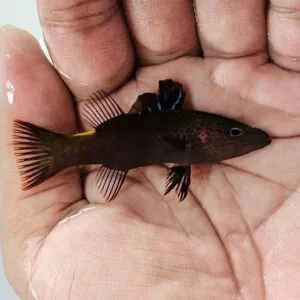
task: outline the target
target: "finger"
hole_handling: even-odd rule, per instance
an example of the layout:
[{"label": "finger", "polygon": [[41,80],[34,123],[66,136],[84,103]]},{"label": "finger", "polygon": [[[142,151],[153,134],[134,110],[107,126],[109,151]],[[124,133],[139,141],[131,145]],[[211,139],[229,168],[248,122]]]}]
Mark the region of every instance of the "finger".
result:
[{"label": "finger", "polygon": [[194,15],[192,1],[180,0],[164,1],[154,0],[126,0],[124,4],[127,19],[132,35],[140,62],[143,64],[153,64],[165,62],[184,55],[194,55],[199,53],[199,48]]},{"label": "finger", "polygon": [[282,1],[276,0],[270,0],[269,21],[269,30],[268,34],[269,40],[269,49],[270,55],[275,63],[285,68],[297,71],[300,71],[300,57],[299,50],[300,44],[299,40],[300,36],[299,20],[300,2],[299,0],[286,0]]},{"label": "finger", "polygon": [[70,0],[56,0],[52,1],[44,0],[38,0],[40,20],[43,28],[45,39],[49,49],[50,54],[59,72],[74,94],[79,97],[85,97],[89,95],[100,88],[107,90],[114,89],[124,81],[129,75],[133,67],[134,61],[134,57],[131,43],[120,8],[118,6],[117,1],[105,0],[88,1]]},{"label": "finger", "polygon": [[213,1],[207,0],[195,0],[195,9],[198,22],[198,31],[202,48],[205,56],[230,58],[250,55],[260,52],[265,49],[266,40],[265,17],[265,0],[238,0],[240,1],[220,0]]},{"label": "finger", "polygon": [[75,117],[69,92],[43,54],[35,40],[25,32],[15,29],[7,29],[1,36],[1,70],[0,135],[0,155],[1,159],[0,186],[2,205],[0,218],[1,222],[1,235],[4,255],[8,270],[13,270],[14,274],[19,274],[17,278],[13,278],[11,273],[8,274],[15,287],[24,294],[18,281],[25,276],[22,260],[25,256],[27,241],[34,249],[59,220],[71,211],[73,206],[77,205],[82,196],[79,177],[77,171],[71,171],[54,177],[38,187],[26,192],[21,191],[21,186],[12,147],[12,120],[17,119],[24,120],[55,131],[65,133],[73,131],[75,127]]}]

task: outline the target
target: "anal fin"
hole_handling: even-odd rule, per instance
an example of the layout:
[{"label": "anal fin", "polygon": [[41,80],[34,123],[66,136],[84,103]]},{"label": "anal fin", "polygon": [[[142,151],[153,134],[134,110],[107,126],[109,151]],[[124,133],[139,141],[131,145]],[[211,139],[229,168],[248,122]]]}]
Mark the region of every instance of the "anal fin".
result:
[{"label": "anal fin", "polygon": [[183,201],[186,197],[188,193],[189,188],[191,179],[191,167],[189,166],[175,166],[170,169],[167,181],[165,193],[164,195],[168,194],[171,190],[175,189],[176,193],[178,194],[179,200],[179,201]]},{"label": "anal fin", "polygon": [[97,176],[97,186],[101,194],[107,202],[111,200],[116,197],[122,186],[127,174],[127,171],[115,170],[102,166],[100,170],[98,171]]}]

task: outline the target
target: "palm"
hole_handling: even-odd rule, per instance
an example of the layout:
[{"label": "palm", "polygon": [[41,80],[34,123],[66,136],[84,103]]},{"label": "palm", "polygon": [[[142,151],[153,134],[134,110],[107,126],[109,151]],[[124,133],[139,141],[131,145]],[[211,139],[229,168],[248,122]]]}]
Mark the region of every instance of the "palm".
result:
[{"label": "palm", "polygon": [[[300,293],[294,283],[300,278],[297,251],[300,247],[298,214],[299,156],[299,138],[291,137],[299,134],[299,126],[297,96],[299,75],[290,73],[270,64],[266,66],[263,54],[230,60],[215,59],[207,60],[186,56],[163,64],[139,69],[136,76],[113,95],[127,111],[138,95],[150,89],[155,91],[159,79],[171,78],[184,84],[187,88],[187,104],[198,110],[209,111],[225,115],[262,128],[275,137],[271,145],[257,152],[214,165],[193,165],[191,189],[187,199],[180,204],[174,193],[163,196],[167,173],[167,166],[154,166],[130,171],[125,183],[116,199],[103,205],[95,184],[95,172],[89,172],[85,182],[84,191],[87,199],[83,201],[80,196],[83,192],[77,171],[72,171],[55,177],[43,197],[48,196],[50,208],[46,213],[47,229],[38,216],[25,240],[30,244],[30,254],[17,252],[17,265],[24,261],[29,265],[26,276],[33,287],[35,293],[45,298],[102,299],[124,297],[139,299],[142,295],[154,299],[235,299],[290,298]],[[67,123],[73,124],[74,116],[69,114],[69,104],[62,107],[61,115],[68,114]],[[24,293],[28,286],[18,285],[20,293]],[[55,203],[58,193],[65,201]],[[31,197],[33,203],[42,196],[38,195]],[[81,101],[78,105],[79,116],[81,111]],[[57,109],[49,113],[57,114]],[[71,216],[65,217],[71,211]]]}]

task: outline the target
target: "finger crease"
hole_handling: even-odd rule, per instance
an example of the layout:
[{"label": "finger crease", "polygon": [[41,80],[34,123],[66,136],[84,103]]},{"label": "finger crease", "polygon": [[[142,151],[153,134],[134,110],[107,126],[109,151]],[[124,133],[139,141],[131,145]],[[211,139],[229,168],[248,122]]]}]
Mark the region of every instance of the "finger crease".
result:
[{"label": "finger crease", "polygon": [[287,195],[283,198],[284,200],[279,203],[277,207],[275,207],[272,213],[267,218],[263,220],[255,226],[252,230],[252,232],[257,232],[259,228],[260,228],[264,225],[263,224],[267,223],[271,216],[275,214],[278,209],[282,207],[288,198],[294,193],[298,193],[300,194],[297,190],[284,185],[284,184],[275,181],[269,178],[263,176],[259,174],[256,174],[252,172],[250,172],[242,168],[240,168],[236,166],[232,166],[229,164],[223,162],[219,164],[231,168],[247,174],[254,177],[259,178],[269,183],[273,184],[282,188],[287,191]]},{"label": "finger crease", "polygon": [[[138,51],[143,53],[142,57],[140,57],[140,61],[142,65],[153,64],[157,64],[182,57],[183,56],[197,56],[200,52],[199,47],[197,48],[196,49],[194,45],[189,48],[182,46],[182,42],[170,48],[164,48],[162,45],[161,49],[154,49],[142,44],[138,41],[136,41],[136,47],[140,50]],[[146,52],[146,58],[145,56],[144,52],[145,54]]]},{"label": "finger crease", "polygon": [[299,8],[295,7],[286,7],[275,5],[271,5],[271,9],[273,13],[280,14],[281,17],[284,18],[293,20],[300,21],[300,6]]},{"label": "finger crease", "polygon": [[[280,53],[279,50],[278,52],[274,46],[273,47],[272,40],[269,45],[269,52],[273,54],[273,56],[277,56],[282,57],[286,59],[288,59],[294,62],[300,60],[300,55],[296,56],[291,55],[287,54]],[[289,71],[293,71],[293,69],[290,69],[286,67],[280,66],[281,68]],[[300,22],[300,19],[299,20]]]},{"label": "finger crease", "polygon": [[89,4],[96,3],[100,1],[98,0],[73,0],[71,5],[70,3],[69,7],[67,4],[64,8],[57,9],[54,11],[59,12],[61,12],[73,10],[77,8],[78,10],[78,8],[83,9],[80,7],[85,7]]},{"label": "finger crease", "polygon": [[67,33],[75,31],[89,29],[94,27],[101,26],[109,22],[119,11],[119,6],[115,3],[104,10],[100,8],[89,9],[85,7],[81,7],[80,11],[77,7],[72,8],[71,11],[66,9],[58,11],[53,12],[51,16],[45,17],[41,17],[40,21],[43,27],[62,28],[67,29]]},{"label": "finger crease", "polygon": [[231,52],[226,52],[207,47],[206,50],[209,54],[205,55],[205,58],[209,58],[226,59],[236,59],[254,56],[266,56],[267,50],[267,48],[266,47],[257,49],[252,51],[242,51],[233,53]]}]

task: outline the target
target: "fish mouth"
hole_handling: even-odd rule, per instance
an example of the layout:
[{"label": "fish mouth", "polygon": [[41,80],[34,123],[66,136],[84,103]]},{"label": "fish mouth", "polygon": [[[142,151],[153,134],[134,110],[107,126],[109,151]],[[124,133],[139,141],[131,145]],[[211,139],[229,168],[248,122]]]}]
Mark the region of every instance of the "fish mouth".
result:
[{"label": "fish mouth", "polygon": [[267,146],[268,145],[271,144],[272,140],[269,136],[266,141]]},{"label": "fish mouth", "polygon": [[253,138],[257,139],[257,144],[261,146],[266,146],[270,144],[271,144],[272,140],[270,136],[264,131],[260,129],[256,128],[252,128],[254,129],[254,133],[253,131],[255,137]]},{"label": "fish mouth", "polygon": [[264,137],[263,138],[265,142],[266,145],[268,145],[272,142],[271,138],[267,133],[263,132],[264,133]]}]

